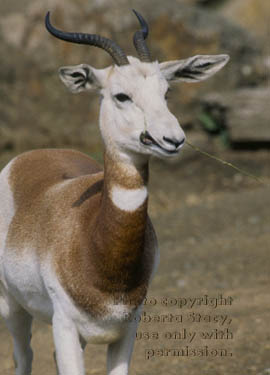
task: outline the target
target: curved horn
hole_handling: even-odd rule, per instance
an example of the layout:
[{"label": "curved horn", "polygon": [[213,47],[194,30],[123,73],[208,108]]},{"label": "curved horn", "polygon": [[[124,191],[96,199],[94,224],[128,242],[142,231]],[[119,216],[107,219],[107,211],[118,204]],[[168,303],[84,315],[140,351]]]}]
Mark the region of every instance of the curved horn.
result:
[{"label": "curved horn", "polygon": [[150,53],[145,41],[148,35],[148,26],[146,22],[142,16],[137,12],[133,9],[133,11],[138,19],[142,28],[141,29],[141,30],[136,31],[133,38],[134,45],[136,49],[141,60],[141,61],[146,62],[151,62],[151,60]]},{"label": "curved horn", "polygon": [[48,12],[45,19],[45,24],[48,31],[54,36],[62,40],[74,43],[89,45],[92,45],[101,48],[107,52],[111,55],[116,64],[120,66],[129,64],[127,57],[123,50],[113,41],[107,38],[94,34],[90,34],[70,32],[64,32],[55,28],[55,27],[51,25],[50,20],[50,12]]}]

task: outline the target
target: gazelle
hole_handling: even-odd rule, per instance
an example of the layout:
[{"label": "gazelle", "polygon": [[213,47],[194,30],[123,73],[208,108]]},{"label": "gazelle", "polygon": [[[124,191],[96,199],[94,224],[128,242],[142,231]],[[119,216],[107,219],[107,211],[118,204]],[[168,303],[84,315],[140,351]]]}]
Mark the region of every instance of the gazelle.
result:
[{"label": "gazelle", "polygon": [[148,191],[148,165],[150,156],[155,155],[164,159],[178,155],[185,139],[184,133],[174,115],[167,108],[166,95],[170,83],[180,81],[194,82],[208,78],[224,66],[228,60],[228,55],[198,56],[187,59],[160,63],[152,62],[145,40],[148,34],[148,27],[142,16],[135,12],[142,27],[134,36],[134,43],[140,59],[127,56],[115,42],[97,35],[64,32],[52,27],[48,13],[46,17],[46,26],[49,32],[58,38],[70,42],[91,45],[104,49],[112,56],[115,64],[104,69],[97,69],[85,64],[60,68],[60,78],[73,93],[94,89],[101,94],[100,129],[105,146],[104,161],[104,170],[92,159],[78,151],[63,149],[46,149],[27,152],[16,157],[1,171],[0,180],[0,311],[13,338],[16,375],[30,375],[33,355],[30,345],[32,317],[37,318],[52,324],[59,375],[84,375],[83,350],[87,342],[108,344],[107,375],[127,375],[136,332],[138,317],[151,279],[158,263],[157,241],[153,227],[147,213]]}]

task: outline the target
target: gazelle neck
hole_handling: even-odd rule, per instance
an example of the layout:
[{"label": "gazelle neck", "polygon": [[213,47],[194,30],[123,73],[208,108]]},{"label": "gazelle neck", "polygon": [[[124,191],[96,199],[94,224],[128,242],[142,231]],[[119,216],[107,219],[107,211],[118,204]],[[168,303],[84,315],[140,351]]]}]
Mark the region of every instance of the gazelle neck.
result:
[{"label": "gazelle neck", "polygon": [[97,218],[92,241],[92,251],[95,253],[93,258],[96,264],[96,269],[99,270],[101,284],[97,286],[107,292],[113,292],[117,290],[128,291],[141,283],[140,277],[142,278],[144,244],[147,222],[147,207],[148,195],[147,191],[148,173],[148,160],[137,159],[133,162],[119,158],[114,154],[106,152],[104,160],[105,167],[104,184],[99,214]]},{"label": "gazelle neck", "polygon": [[130,201],[125,200],[129,197],[124,195],[125,190],[129,196],[134,192],[135,196],[138,190],[145,191],[147,196],[148,174],[148,158],[143,157],[140,155],[133,155],[121,154],[121,155],[109,152],[105,152],[104,159],[104,174],[105,188],[104,193],[106,193],[117,207],[117,201],[114,203],[114,194],[118,189],[123,192],[123,202],[119,208],[125,211],[133,211],[129,206]]}]

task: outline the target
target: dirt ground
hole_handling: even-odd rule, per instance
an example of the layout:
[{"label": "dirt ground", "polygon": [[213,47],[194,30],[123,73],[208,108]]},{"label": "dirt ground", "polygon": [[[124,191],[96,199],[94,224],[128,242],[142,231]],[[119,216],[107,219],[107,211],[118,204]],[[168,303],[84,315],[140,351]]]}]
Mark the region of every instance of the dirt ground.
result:
[{"label": "dirt ground", "polygon": [[[185,146],[182,156],[178,161],[167,163],[153,160],[151,167],[150,198],[150,213],[158,235],[161,254],[160,266],[151,286],[144,308],[144,322],[140,323],[131,366],[130,375],[180,375],[270,375],[270,328],[269,269],[270,217],[269,213],[270,201],[269,186],[261,184],[190,150]],[[53,359],[53,344],[51,327],[35,321],[33,331],[33,342],[34,356],[33,375],[45,375],[56,374]],[[270,175],[269,155],[268,151],[235,153],[227,151],[218,151],[220,156],[255,174],[266,177]],[[85,353],[86,373],[98,375],[106,373],[105,346],[88,345]],[[14,374],[11,339],[2,321],[0,321],[0,374],[5,375]]]}]

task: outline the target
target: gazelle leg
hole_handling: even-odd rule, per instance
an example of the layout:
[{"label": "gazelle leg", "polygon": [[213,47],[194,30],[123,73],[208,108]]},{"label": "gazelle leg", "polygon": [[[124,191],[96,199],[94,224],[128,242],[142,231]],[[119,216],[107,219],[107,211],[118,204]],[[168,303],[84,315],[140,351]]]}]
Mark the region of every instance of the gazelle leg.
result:
[{"label": "gazelle leg", "polygon": [[21,308],[13,312],[5,320],[7,327],[11,333],[13,338],[14,350],[13,356],[15,364],[16,370],[15,375],[30,375],[32,367],[33,353],[30,344],[31,338],[31,334],[32,316],[25,311],[25,310]]},{"label": "gazelle leg", "polygon": [[[84,352],[87,343],[86,342],[80,335],[80,340],[81,348]],[[57,362],[56,355],[56,351],[54,351],[53,357],[54,355],[54,360],[57,371],[57,375],[61,375],[60,374]]]},{"label": "gazelle leg", "polygon": [[56,351],[56,358],[59,375],[85,375],[84,367],[83,354],[83,349],[81,345],[80,338],[76,328],[73,322],[62,314],[55,312],[53,319],[53,332],[54,340]]},{"label": "gazelle leg", "polygon": [[126,333],[119,341],[112,343],[108,345],[107,360],[107,375],[128,375],[130,361],[134,345],[136,332],[138,323],[134,322],[129,323],[127,328]]}]

